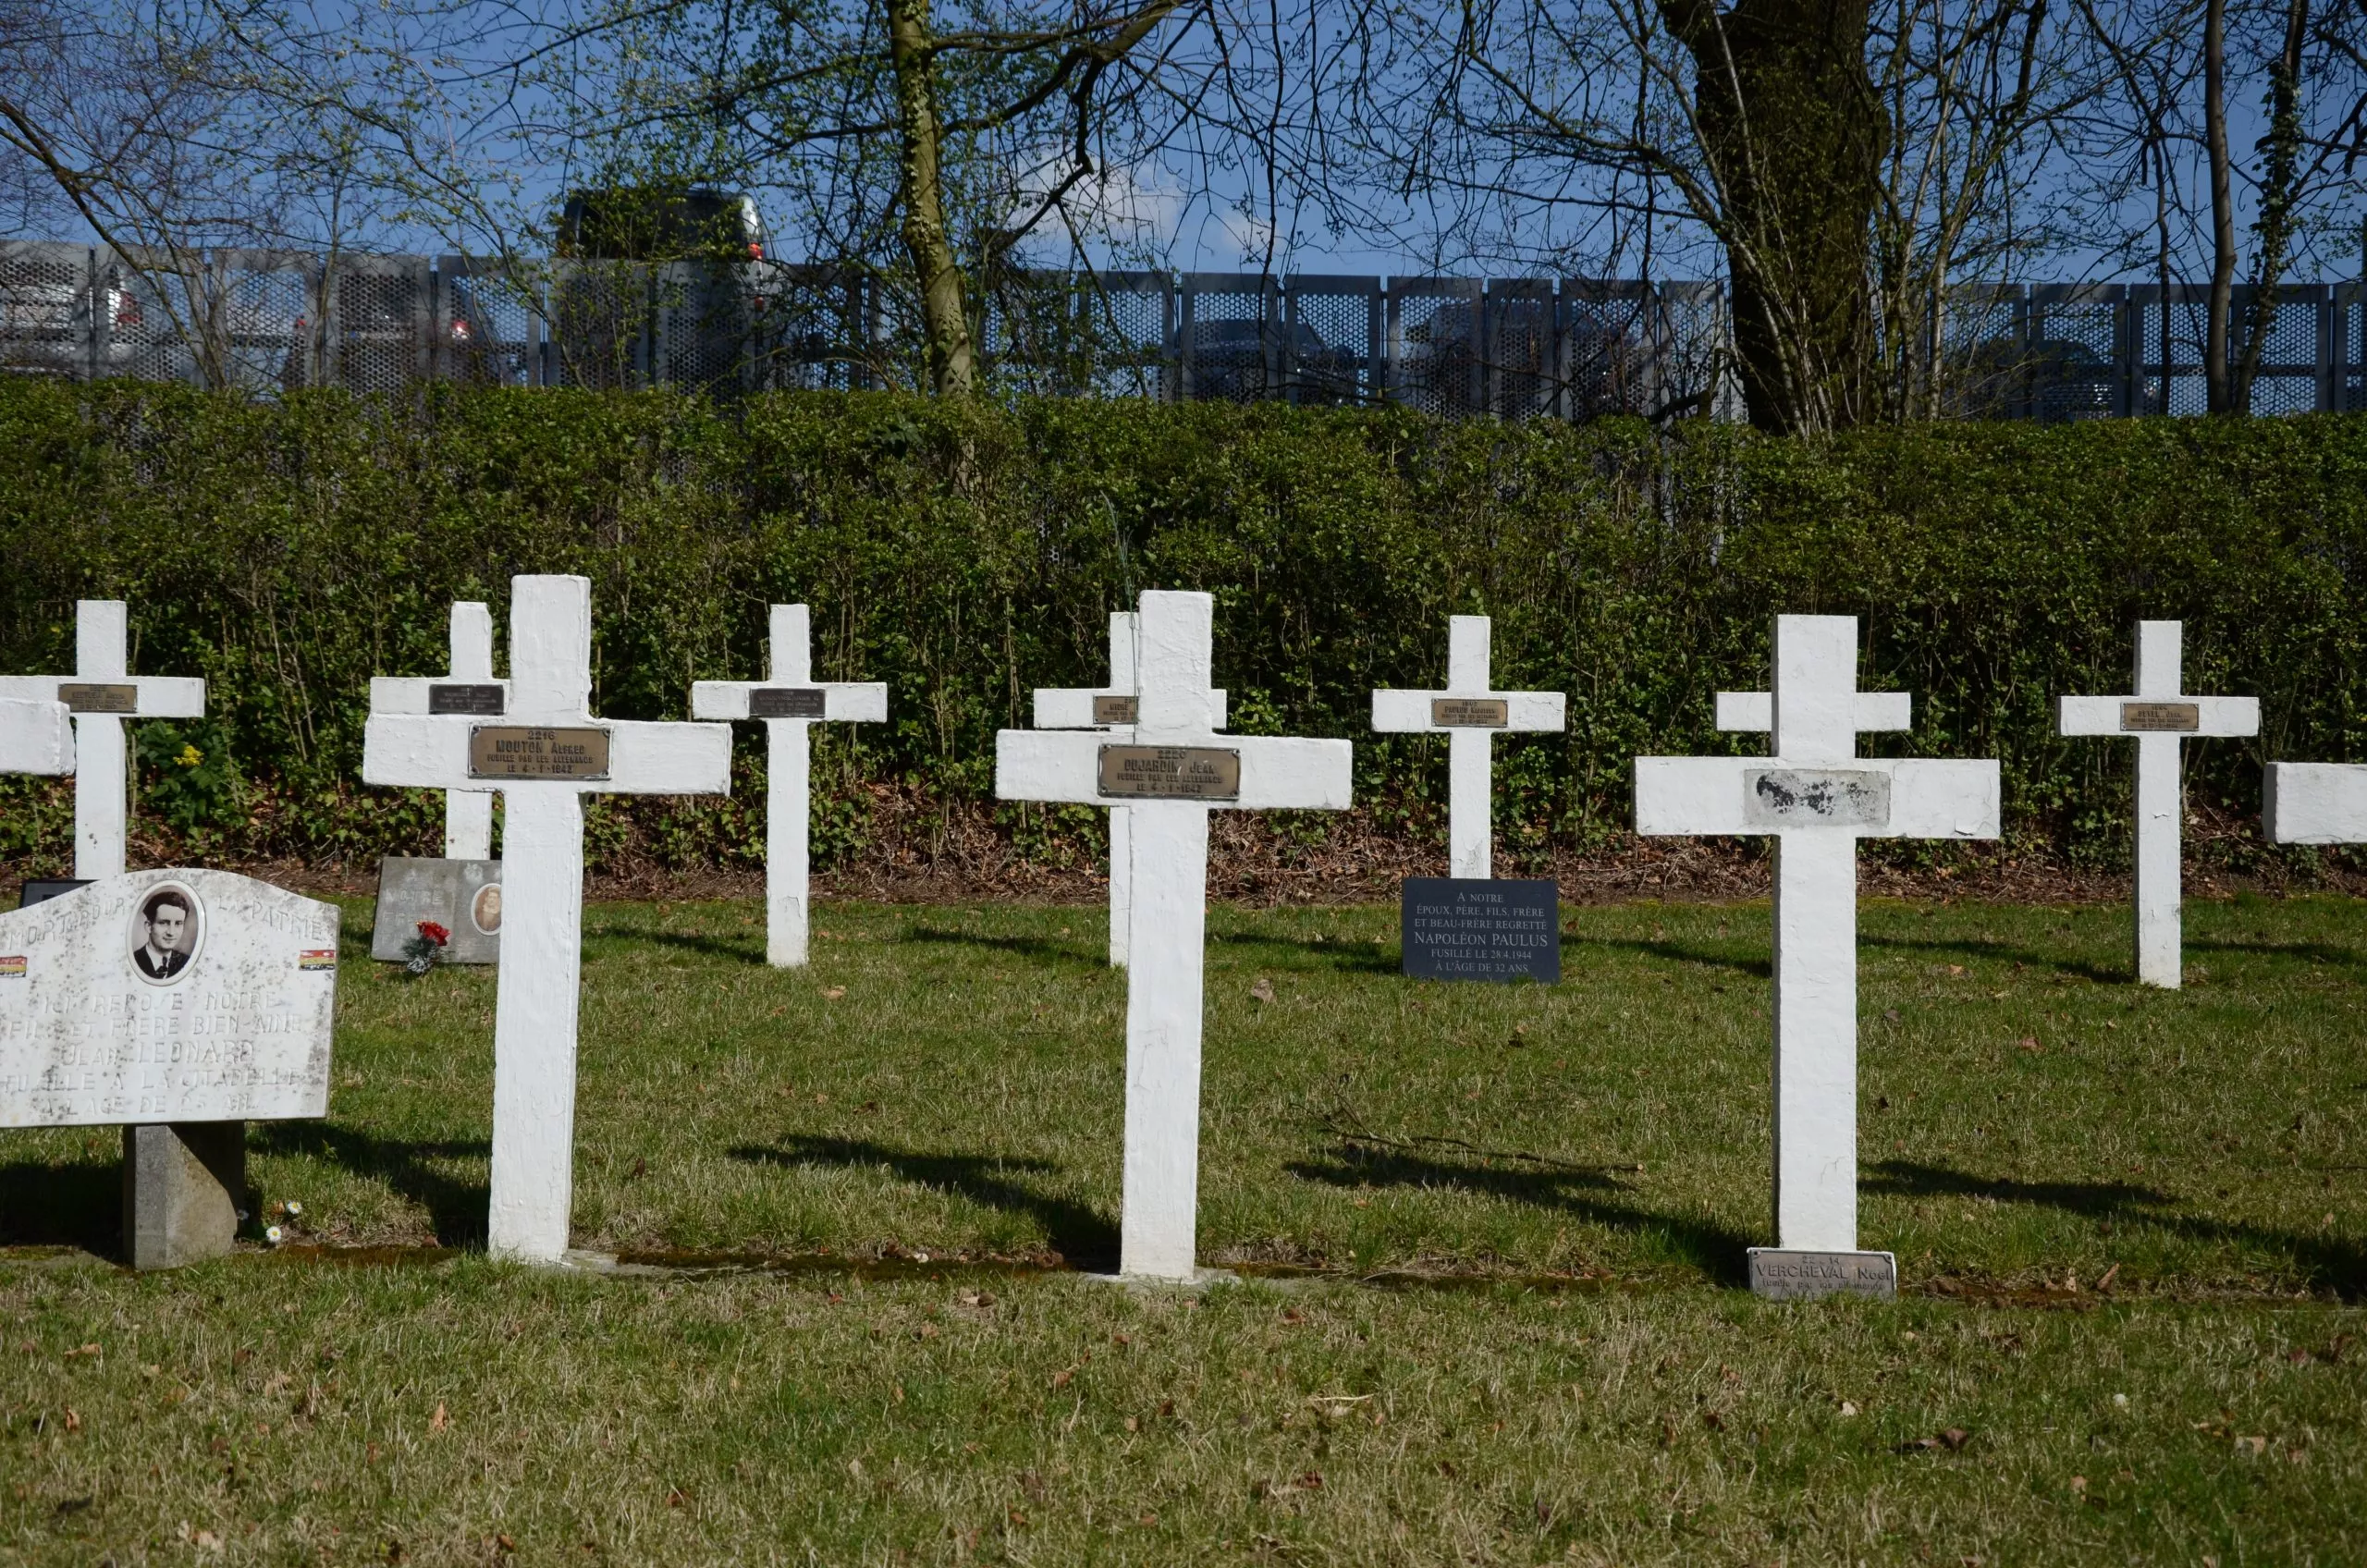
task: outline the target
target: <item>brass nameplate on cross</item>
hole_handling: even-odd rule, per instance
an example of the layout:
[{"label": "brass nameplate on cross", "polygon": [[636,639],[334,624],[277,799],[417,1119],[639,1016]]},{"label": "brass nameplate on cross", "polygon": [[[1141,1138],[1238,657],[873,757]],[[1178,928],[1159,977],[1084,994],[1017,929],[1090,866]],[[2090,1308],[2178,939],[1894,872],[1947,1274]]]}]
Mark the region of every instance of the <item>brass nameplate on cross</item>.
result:
[{"label": "brass nameplate on cross", "polygon": [[1093,722],[1097,725],[1130,725],[1138,722],[1138,699],[1132,695],[1096,695],[1092,700]]},{"label": "brass nameplate on cross", "polygon": [[1098,752],[1098,790],[1104,797],[1235,801],[1240,795],[1241,767],[1240,752],[1232,749],[1104,745]]},{"label": "brass nameplate on cross", "polygon": [[605,780],[609,776],[609,732],[603,729],[479,726],[470,729],[468,769],[471,778],[527,781]]},{"label": "brass nameplate on cross", "polygon": [[504,690],[498,683],[434,683],[428,687],[428,713],[433,716],[460,715],[465,716],[497,717],[506,712]]},{"label": "brass nameplate on cross", "polygon": [[138,706],[138,687],[131,683],[88,683],[67,682],[57,687],[57,700],[73,712],[101,714],[135,714]]},{"label": "brass nameplate on cross", "polygon": [[2121,705],[2121,728],[2123,732],[2196,732],[2200,727],[2199,704],[2178,702],[2124,702]]},{"label": "brass nameplate on cross", "polygon": [[1433,727],[1504,729],[1508,724],[1508,704],[1504,699],[1432,698],[1430,704],[1430,720]]},{"label": "brass nameplate on cross", "polygon": [[827,694],[821,688],[759,687],[751,690],[749,695],[749,715],[751,718],[772,718],[776,717],[817,719],[826,717]]}]

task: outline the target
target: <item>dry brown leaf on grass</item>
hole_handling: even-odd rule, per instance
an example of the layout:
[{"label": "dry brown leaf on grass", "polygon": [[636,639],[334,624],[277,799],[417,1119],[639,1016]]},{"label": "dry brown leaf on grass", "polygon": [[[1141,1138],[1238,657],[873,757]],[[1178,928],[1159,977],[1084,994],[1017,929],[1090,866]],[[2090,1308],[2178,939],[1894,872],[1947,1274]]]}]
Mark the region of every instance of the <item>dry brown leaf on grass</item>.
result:
[{"label": "dry brown leaf on grass", "polygon": [[822,994],[825,1000],[833,1001],[842,998],[846,993],[846,987],[841,986],[826,988]]},{"label": "dry brown leaf on grass", "polygon": [[1270,977],[1261,975],[1255,982],[1249,991],[1252,998],[1261,1003],[1270,1003],[1276,999],[1276,992]]},{"label": "dry brown leaf on grass", "polygon": [[435,1407],[428,1424],[430,1432],[442,1432],[449,1426],[449,1418],[446,1404],[440,1401]]},{"label": "dry brown leaf on grass", "polygon": [[1944,1450],[1953,1452],[1962,1449],[1968,1440],[1969,1433],[1959,1427],[1952,1427],[1936,1435],[1914,1439],[1898,1445],[1897,1452],[1906,1452]]}]

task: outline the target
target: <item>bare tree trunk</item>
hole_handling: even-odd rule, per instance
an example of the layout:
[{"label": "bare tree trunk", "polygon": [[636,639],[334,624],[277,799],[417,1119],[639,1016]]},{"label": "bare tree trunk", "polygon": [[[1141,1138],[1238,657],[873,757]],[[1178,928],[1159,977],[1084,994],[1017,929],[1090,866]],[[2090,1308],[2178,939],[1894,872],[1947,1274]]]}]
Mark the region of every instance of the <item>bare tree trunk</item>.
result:
[{"label": "bare tree trunk", "polygon": [[2238,263],[2225,97],[2226,0],[2207,0],[2204,50],[2206,147],[2209,163],[2214,230],[2214,256],[2204,351],[2208,412],[2225,414],[2238,411],[2233,399],[2228,352],[2232,309],[2232,288]]},{"label": "bare tree trunk", "polygon": [[2301,129],[2300,104],[2300,76],[2308,26],[2308,0],[2289,0],[2283,50],[2271,70],[2270,123],[2263,143],[2264,164],[2261,183],[2260,210],[2254,227],[2260,240],[2245,337],[2232,375],[2231,406],[2250,410],[2252,388],[2266,342],[2275,325],[2300,177]]},{"label": "bare tree trunk", "polygon": [[887,7],[891,63],[896,80],[897,116],[901,139],[902,239],[919,285],[928,369],[933,391],[943,396],[967,396],[975,386],[975,364],[963,283],[948,231],[940,171],[941,130],[935,94],[936,54],[928,0],[889,0]]}]

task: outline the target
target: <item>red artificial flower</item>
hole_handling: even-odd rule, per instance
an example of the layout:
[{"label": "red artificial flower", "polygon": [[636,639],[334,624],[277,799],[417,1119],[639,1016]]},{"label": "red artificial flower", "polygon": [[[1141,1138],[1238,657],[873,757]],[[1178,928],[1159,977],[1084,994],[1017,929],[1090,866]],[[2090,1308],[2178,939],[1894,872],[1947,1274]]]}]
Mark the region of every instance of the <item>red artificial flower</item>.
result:
[{"label": "red artificial flower", "polygon": [[448,928],[434,921],[422,921],[416,924],[419,934],[439,948],[449,944],[450,935]]}]

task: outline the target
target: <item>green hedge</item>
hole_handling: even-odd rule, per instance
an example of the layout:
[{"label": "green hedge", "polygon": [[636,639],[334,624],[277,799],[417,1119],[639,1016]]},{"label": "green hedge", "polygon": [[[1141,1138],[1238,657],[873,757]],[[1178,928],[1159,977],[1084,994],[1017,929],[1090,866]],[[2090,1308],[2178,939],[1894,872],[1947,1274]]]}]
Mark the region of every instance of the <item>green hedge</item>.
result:
[{"label": "green hedge", "polygon": [[[819,674],[889,681],[891,723],[836,731],[819,763],[837,788],[816,832],[826,857],[864,847],[869,783],[951,808],[990,794],[993,730],[1026,721],[1029,688],[1100,680],[1107,613],[1147,587],[1202,587],[1218,595],[1217,670],[1241,730],[1352,736],[1367,827],[1434,835],[1443,753],[1433,742],[1368,736],[1368,690],[1440,680],[1448,613],[1492,614],[1499,683],[1570,692],[1569,734],[1502,744],[1498,818],[1515,859],[1605,846],[1625,828],[1632,756],[1746,747],[1711,730],[1713,691],[1762,685],[1772,613],[1853,612],[1867,624],[1864,683],[1916,694],[1916,729],[1879,749],[2004,759],[2009,831],[2018,851],[2103,860],[2123,853],[2128,748],[2052,734],[2058,693],[2124,691],[2136,617],[2185,619],[2189,690],[2261,695],[2262,740],[2189,747],[2194,798],[2254,811],[2262,759],[2367,757],[2361,582],[2367,568],[2367,422],[2347,419],[1914,426],[1804,445],[1723,428],[1433,423],[1405,413],[1060,400],[973,407],[892,395],[787,395],[723,410],[667,394],[441,393],[416,406],[311,394],[264,405],[148,386],[14,384],[0,389],[0,670],[68,668],[76,597],[130,600],[136,669],[206,676],[209,718],[145,728],[139,811],[203,853],[350,862],[433,841],[434,802],[358,785],[368,677],[442,670],[448,602],[484,597],[503,616],[510,573],[574,570],[594,581],[597,703],[611,717],[681,717],[692,680],[755,674],[769,601],[812,603]],[[687,865],[747,863],[762,825],[748,791],[730,802],[663,802],[601,813],[595,848]],[[67,838],[59,791],[18,779],[0,788],[0,859],[54,864]]]}]

